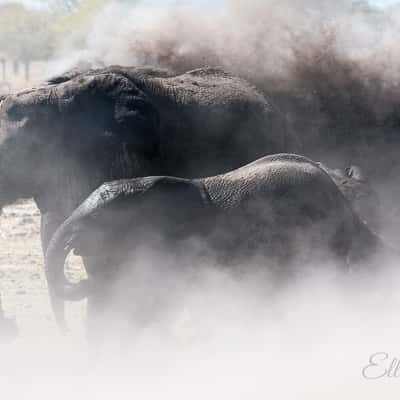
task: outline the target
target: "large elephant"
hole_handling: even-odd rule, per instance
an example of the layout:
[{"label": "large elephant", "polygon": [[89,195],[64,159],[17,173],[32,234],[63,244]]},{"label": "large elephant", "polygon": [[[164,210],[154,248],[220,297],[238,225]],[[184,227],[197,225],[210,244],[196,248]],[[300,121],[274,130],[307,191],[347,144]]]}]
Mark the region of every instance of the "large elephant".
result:
[{"label": "large elephant", "polygon": [[[290,154],[279,154],[265,157],[238,169],[217,176],[194,180],[162,176],[138,178],[105,183],[88,197],[58,229],[50,242],[46,256],[46,265],[50,284],[61,298],[72,300],[80,300],[89,294],[94,297],[103,297],[103,290],[96,292],[99,287],[107,287],[111,282],[98,283],[104,277],[112,281],[127,257],[144,242],[155,237],[161,238],[164,247],[173,251],[184,248],[195,239],[222,263],[248,265],[251,257],[255,256],[264,263],[280,267],[317,260],[324,263],[328,260],[337,261],[342,267],[366,259],[383,246],[381,240],[357,215],[329,175],[317,164],[304,157]],[[73,284],[64,275],[65,258],[72,249],[83,255],[97,254],[99,263],[94,269],[88,271],[89,279]]]},{"label": "large elephant", "polygon": [[18,198],[34,196],[40,209],[57,215],[58,223],[63,219],[98,185],[110,179],[148,175],[152,173],[177,174],[190,177],[204,176],[238,167],[266,153],[275,153],[289,147],[291,143],[285,132],[283,117],[263,95],[245,81],[215,68],[198,69],[179,76],[167,76],[163,71],[139,68],[110,67],[105,69],[69,73],[53,79],[39,87],[13,94],[2,99],[0,109],[1,136],[0,153],[1,170],[0,207]]},{"label": "large elephant", "polygon": [[[116,66],[97,70],[73,71],[53,79],[41,86],[0,98],[0,208],[20,198],[34,198],[42,215],[41,236],[44,251],[55,230],[88,195],[102,183],[115,179],[152,175],[177,175],[185,177],[200,177],[223,172],[240,166],[264,154],[286,151],[295,142],[286,135],[283,117],[262,94],[247,82],[216,68],[201,68],[176,77],[161,70],[146,68],[125,68]],[[97,264],[95,259],[85,259],[85,264]],[[61,306],[54,300],[54,307]]]}]

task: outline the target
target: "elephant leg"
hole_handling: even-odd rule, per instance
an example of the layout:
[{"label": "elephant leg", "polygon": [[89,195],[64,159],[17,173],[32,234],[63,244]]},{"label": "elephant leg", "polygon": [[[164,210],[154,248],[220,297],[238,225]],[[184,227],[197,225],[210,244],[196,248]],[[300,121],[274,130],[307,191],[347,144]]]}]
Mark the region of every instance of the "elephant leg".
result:
[{"label": "elephant leg", "polygon": [[[45,254],[49,243],[53,235],[57,229],[64,220],[58,214],[50,212],[46,212],[41,215],[41,242],[43,254]],[[57,323],[62,333],[67,333],[67,328],[65,316],[65,301],[57,297],[50,286],[48,287],[49,293],[50,303]]]},{"label": "elephant leg", "polygon": [[83,257],[83,262],[86,270],[90,278],[93,283],[91,292],[87,300],[86,323],[86,333],[89,350],[89,358],[91,363],[95,363],[101,355],[106,338],[108,326],[107,321],[107,313],[110,302],[109,293],[111,284],[101,272],[99,273],[103,268],[104,260],[100,257],[93,256],[91,257]]}]

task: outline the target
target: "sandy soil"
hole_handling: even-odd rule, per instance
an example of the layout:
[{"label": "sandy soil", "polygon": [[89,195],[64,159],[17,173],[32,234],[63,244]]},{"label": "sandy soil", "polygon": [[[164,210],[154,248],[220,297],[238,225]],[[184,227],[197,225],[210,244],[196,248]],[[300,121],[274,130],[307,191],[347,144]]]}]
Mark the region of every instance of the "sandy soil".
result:
[{"label": "sandy soil", "polygon": [[[5,208],[0,219],[0,291],[4,312],[7,317],[15,318],[20,331],[19,341],[28,335],[39,334],[44,331],[49,332],[54,335],[59,335],[53,318],[48,299],[48,295],[43,266],[43,259],[40,242],[40,214],[33,201],[22,201],[14,205]],[[84,303],[69,304],[67,309],[69,323],[80,330],[84,315]],[[79,257],[71,257],[68,262],[69,267],[68,272],[72,277],[78,277],[81,273],[81,266]]]}]

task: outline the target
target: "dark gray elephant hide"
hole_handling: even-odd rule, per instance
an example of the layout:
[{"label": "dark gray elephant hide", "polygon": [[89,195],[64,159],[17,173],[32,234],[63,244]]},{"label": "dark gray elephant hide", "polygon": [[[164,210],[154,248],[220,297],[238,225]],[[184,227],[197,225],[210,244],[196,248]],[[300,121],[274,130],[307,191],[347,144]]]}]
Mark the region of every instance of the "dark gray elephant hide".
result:
[{"label": "dark gray elephant hide", "polygon": [[[289,265],[303,265],[308,262],[318,261],[322,266],[329,259],[344,265],[366,259],[383,246],[381,241],[356,214],[335,183],[319,165],[304,157],[288,154],[281,154],[266,157],[233,171],[212,177],[192,180],[159,176],[116,181],[104,184],[83,202],[56,232],[47,251],[46,260],[50,284],[61,297],[77,300],[86,295],[91,282],[84,281],[76,285],[67,281],[63,273],[65,257],[73,249],[83,255],[97,254],[102,261],[88,274],[96,281],[98,276],[106,277],[105,286],[108,278],[118,275],[119,267],[136,248],[147,241],[151,249],[155,236],[161,239],[170,251],[175,252],[194,238],[213,254],[217,254],[218,263],[225,265],[249,265],[253,256],[262,261],[266,268],[273,266],[284,268]],[[153,251],[160,246],[158,242]]]}]

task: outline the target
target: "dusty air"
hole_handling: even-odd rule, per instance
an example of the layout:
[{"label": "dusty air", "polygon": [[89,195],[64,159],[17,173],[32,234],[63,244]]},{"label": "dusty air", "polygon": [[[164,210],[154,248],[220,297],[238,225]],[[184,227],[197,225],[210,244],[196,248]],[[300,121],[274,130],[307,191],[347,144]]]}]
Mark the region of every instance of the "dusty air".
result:
[{"label": "dusty air", "polygon": [[7,399],[94,398],[241,399],[395,398],[398,386],[400,279],[400,55],[396,39],[400,25],[400,5],[397,1],[231,0],[207,1],[115,0],[0,0],[0,331],[0,391]]}]

